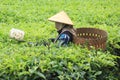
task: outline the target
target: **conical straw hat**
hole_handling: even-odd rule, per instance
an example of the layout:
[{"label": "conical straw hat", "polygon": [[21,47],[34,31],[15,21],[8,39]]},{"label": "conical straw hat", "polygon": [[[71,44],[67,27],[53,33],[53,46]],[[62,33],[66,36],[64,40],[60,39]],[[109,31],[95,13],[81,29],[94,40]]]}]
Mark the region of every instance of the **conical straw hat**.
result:
[{"label": "conical straw hat", "polygon": [[63,23],[66,24],[73,25],[72,21],[71,20],[68,16],[64,11],[62,11],[53,16],[48,19],[49,20],[55,22]]}]

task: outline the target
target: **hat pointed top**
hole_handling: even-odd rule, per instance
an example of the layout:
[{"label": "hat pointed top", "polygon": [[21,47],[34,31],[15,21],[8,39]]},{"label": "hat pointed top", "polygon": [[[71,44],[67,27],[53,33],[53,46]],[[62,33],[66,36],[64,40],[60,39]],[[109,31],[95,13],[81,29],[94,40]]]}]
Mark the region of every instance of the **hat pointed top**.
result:
[{"label": "hat pointed top", "polygon": [[72,21],[71,20],[68,16],[64,11],[62,11],[53,16],[48,19],[49,20],[55,22],[63,23],[66,24],[73,25]]}]

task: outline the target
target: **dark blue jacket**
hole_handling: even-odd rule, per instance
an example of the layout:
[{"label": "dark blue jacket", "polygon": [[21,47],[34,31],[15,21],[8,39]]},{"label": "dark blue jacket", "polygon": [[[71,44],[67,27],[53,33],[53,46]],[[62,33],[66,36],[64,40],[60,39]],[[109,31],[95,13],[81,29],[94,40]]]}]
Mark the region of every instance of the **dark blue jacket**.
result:
[{"label": "dark blue jacket", "polygon": [[72,42],[73,38],[73,35],[68,31],[64,31],[66,32],[61,33],[58,38],[59,44],[59,46],[66,45],[70,42]]}]

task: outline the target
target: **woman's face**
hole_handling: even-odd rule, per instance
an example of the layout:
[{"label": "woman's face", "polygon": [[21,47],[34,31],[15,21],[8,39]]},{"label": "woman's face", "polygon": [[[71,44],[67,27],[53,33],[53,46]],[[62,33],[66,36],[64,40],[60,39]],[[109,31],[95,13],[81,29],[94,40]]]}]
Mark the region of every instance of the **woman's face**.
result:
[{"label": "woman's face", "polygon": [[62,29],[64,25],[63,23],[59,23],[57,22],[56,21],[55,26],[58,31]]}]

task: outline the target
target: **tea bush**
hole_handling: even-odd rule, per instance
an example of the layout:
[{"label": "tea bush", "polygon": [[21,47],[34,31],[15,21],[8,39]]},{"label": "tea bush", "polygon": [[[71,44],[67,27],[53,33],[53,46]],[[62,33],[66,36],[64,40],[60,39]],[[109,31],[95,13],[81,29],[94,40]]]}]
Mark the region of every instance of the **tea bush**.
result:
[{"label": "tea bush", "polygon": [[[120,65],[119,61],[120,51],[120,6],[119,0],[83,0],[27,0],[2,0],[0,3],[0,80],[119,80],[120,78]],[[93,49],[89,50],[86,48],[79,45],[79,46],[75,45],[71,43],[67,47],[63,47],[57,48],[57,44],[50,43],[48,39],[56,37],[57,35],[56,29],[54,27],[54,23],[48,21],[48,18],[52,16],[58,12],[62,11],[63,10],[69,15],[73,22],[75,28],[82,27],[92,27],[101,29],[106,30],[108,34],[107,47],[105,51],[97,50]],[[25,31],[25,39],[24,37],[25,42],[19,42],[13,39],[9,38],[9,32],[11,28],[17,28],[22,30]]]}]

